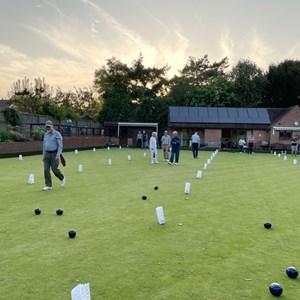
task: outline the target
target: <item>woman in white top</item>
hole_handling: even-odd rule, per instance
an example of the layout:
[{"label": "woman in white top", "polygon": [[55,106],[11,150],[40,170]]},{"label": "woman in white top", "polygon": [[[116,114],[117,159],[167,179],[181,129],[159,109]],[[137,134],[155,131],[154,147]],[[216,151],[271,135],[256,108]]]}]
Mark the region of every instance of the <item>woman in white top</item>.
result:
[{"label": "woman in white top", "polygon": [[150,154],[151,158],[151,162],[152,164],[157,163],[158,163],[157,154],[157,134],[156,132],[152,132],[152,134],[149,142]]}]

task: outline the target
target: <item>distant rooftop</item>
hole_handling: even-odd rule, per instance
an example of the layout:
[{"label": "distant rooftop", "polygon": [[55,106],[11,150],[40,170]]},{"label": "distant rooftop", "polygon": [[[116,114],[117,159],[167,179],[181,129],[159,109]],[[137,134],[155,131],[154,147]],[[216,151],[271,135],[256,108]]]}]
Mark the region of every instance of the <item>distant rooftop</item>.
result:
[{"label": "distant rooftop", "polygon": [[260,125],[269,125],[271,124],[268,112],[266,108],[231,108],[205,107],[169,107],[169,123],[179,123],[216,124],[232,124],[239,125],[237,124]]}]

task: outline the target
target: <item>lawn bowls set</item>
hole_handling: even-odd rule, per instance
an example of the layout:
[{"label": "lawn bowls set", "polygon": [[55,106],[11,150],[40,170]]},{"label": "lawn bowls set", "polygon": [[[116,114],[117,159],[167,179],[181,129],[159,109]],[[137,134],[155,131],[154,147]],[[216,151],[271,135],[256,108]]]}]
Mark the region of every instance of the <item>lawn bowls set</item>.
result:
[{"label": "lawn bowls set", "polygon": [[[269,293],[275,297],[280,297],[283,293],[283,286],[277,282],[272,282],[268,287]],[[165,213],[162,205],[155,207],[155,209],[158,225],[166,225]],[[286,275],[291,279],[296,279],[298,276],[298,270],[294,267],[291,266],[286,268]],[[203,170],[207,170],[214,160],[214,159],[218,153],[217,149],[206,162],[203,167]],[[187,200],[189,195],[191,192],[191,182],[185,182],[184,193]],[[74,239],[77,235],[76,230],[72,228],[68,231],[68,235],[70,239]],[[268,230],[272,229],[274,227],[270,221],[265,221],[263,224],[264,228]],[[28,180],[28,184],[34,184],[34,174],[30,174]],[[64,212],[62,208],[58,208],[56,211],[56,216],[62,216]],[[149,200],[151,204],[152,195],[150,195],[150,199],[145,193],[141,197],[142,200]],[[201,179],[203,175],[202,170],[198,170],[196,177],[197,179]],[[38,207],[33,211],[37,215],[41,215],[42,209]],[[83,169],[82,164],[78,164],[78,172],[82,173]],[[127,154],[127,160],[129,161],[133,160],[131,154]],[[154,185],[153,187],[154,191],[158,191],[160,186]],[[109,166],[113,165],[112,164],[112,160],[110,157],[107,161]],[[294,159],[292,164],[296,165],[297,161]],[[184,224],[180,222],[178,225],[181,226]],[[110,146],[106,149],[110,152]],[[75,154],[78,154],[78,150],[75,150]],[[93,152],[96,152],[95,148],[93,148]],[[284,160],[287,160],[286,156],[284,156]],[[146,157],[145,152],[143,155]],[[278,156],[280,159],[280,154]],[[274,232],[273,230],[270,232]]]}]

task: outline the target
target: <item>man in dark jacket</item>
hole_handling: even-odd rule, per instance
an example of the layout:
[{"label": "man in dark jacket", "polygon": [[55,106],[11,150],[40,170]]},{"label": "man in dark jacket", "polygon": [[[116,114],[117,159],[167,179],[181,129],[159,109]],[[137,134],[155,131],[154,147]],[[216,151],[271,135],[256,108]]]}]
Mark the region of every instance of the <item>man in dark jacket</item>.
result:
[{"label": "man in dark jacket", "polygon": [[178,165],[179,160],[180,148],[181,144],[181,140],[178,136],[178,135],[177,131],[174,131],[173,134],[171,141],[171,156],[169,161],[168,164],[171,165],[173,164],[174,158],[175,156],[175,165]]}]

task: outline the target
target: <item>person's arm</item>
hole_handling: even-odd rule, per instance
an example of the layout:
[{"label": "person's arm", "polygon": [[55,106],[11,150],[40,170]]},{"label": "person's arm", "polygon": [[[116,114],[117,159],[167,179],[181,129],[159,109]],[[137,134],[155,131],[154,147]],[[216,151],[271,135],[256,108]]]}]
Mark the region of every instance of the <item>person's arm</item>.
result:
[{"label": "person's arm", "polygon": [[60,155],[62,154],[63,148],[62,136],[61,135],[58,131],[57,133],[56,139],[57,145],[57,150],[56,159],[59,159]]},{"label": "person's arm", "polygon": [[43,140],[43,147],[42,152],[43,150],[43,159],[45,156],[45,135],[44,133]]}]

